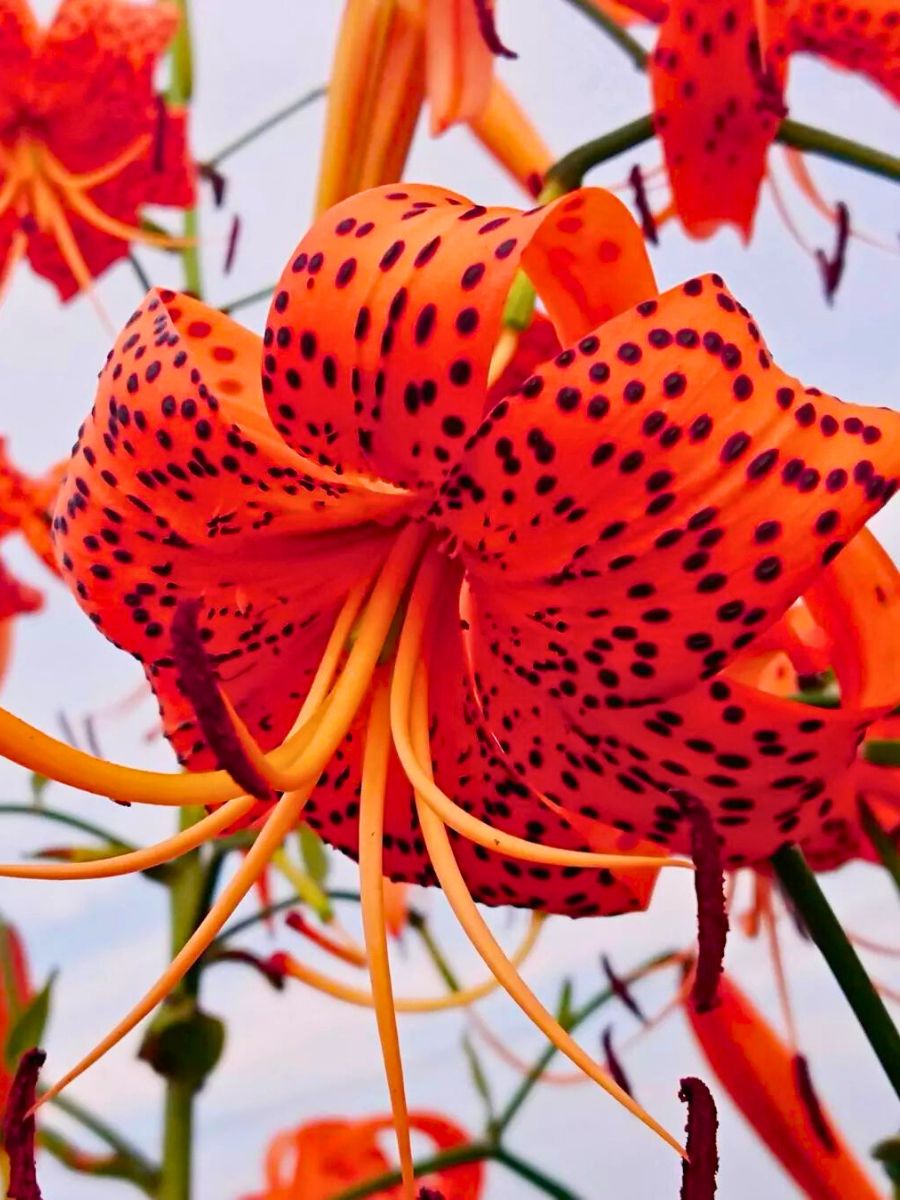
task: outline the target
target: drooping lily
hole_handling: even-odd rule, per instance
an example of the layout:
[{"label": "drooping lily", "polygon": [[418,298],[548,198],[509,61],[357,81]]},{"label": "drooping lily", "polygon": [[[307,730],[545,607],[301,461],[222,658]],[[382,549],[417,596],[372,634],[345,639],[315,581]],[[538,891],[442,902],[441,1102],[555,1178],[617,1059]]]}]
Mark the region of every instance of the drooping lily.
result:
[{"label": "drooping lily", "polygon": [[805,1061],[786,1045],[727,974],[720,984],[720,1005],[700,1015],[688,1003],[683,1007],[692,1030],[710,1066],[731,1100],[810,1200],[877,1200],[879,1194],[813,1091]]},{"label": "drooping lily", "polygon": [[[803,386],[775,365],[754,321],[714,274],[658,292],[639,229],[613,195],[587,188],[531,213],[484,208],[439,188],[395,184],[350,199],[318,220],[284,269],[263,341],[191,298],[155,291],[129,321],[101,375],[96,406],[84,426],[56,509],[55,534],[64,576],[99,629],[143,661],[186,776],[141,772],[80,753],[0,710],[0,751],[35,771],[95,793],[138,802],[215,806],[207,818],[162,845],[99,864],[19,864],[1,871],[19,877],[87,878],[159,863],[240,820],[264,818],[253,849],[164,978],[64,1083],[148,1014],[214,936],[301,814],[332,843],[360,859],[367,955],[407,1175],[409,1159],[383,918],[382,875],[440,886],[485,962],[548,1038],[633,1112],[639,1107],[564,1033],[511,967],[472,901],[526,906],[578,916],[634,910],[645,905],[668,848],[687,849],[691,835],[673,789],[708,807],[729,865],[756,860],[819,825],[830,792],[851,765],[862,730],[886,708],[817,712],[722,676],[721,671],[788,608],[893,492],[900,459],[897,413],[855,407]],[[486,385],[507,292],[520,267],[530,276],[565,347],[504,397]]]},{"label": "drooping lily", "polygon": [[[891,0],[854,0],[837,4],[808,0],[737,0],[724,6],[716,0],[678,0],[648,4],[635,1],[626,4],[623,24],[637,15],[659,23],[659,34],[649,62],[657,134],[661,137],[673,202],[657,219],[676,214],[689,234],[700,238],[709,236],[723,224],[735,225],[747,240],[751,236],[762,183],[768,176],[780,208],[784,205],[768,166],[769,153],[782,118],[787,114],[786,97],[791,56],[810,53],[837,66],[863,74],[895,100],[900,99],[900,14]],[[839,209],[823,200],[797,151],[787,151],[789,167],[799,187],[823,214],[836,221]]]},{"label": "drooping lily", "polygon": [[467,122],[488,151],[534,195],[538,193],[543,175],[552,163],[550,152],[493,68],[494,52],[485,39],[474,0],[346,0],[329,85],[325,143],[316,204],[320,213],[353,193],[401,178],[422,108],[427,98],[433,136],[457,122]]},{"label": "drooping lily", "polygon": [[[392,1166],[380,1146],[378,1137],[391,1128],[392,1118],[387,1116],[354,1120],[322,1120],[306,1123],[295,1130],[278,1134],[269,1147],[265,1162],[266,1188],[245,1200],[331,1200],[337,1193],[390,1171]],[[439,1174],[425,1177],[418,1182],[423,1186],[437,1188],[445,1200],[478,1200],[482,1193],[484,1171],[482,1163],[476,1162],[442,1170]],[[466,1144],[469,1139],[463,1129],[444,1116],[429,1112],[411,1112],[410,1126],[429,1140],[438,1152]],[[396,1187],[373,1193],[375,1200],[400,1200],[401,1192]]]},{"label": "drooping lily", "polygon": [[6,275],[24,255],[36,272],[52,282],[63,300],[89,288],[93,279],[126,254],[132,242],[174,246],[178,241],[140,227],[139,211],[145,203],[185,207],[193,202],[194,178],[186,143],[186,113],[154,94],[153,77],[156,60],[174,36],[178,13],[170,4],[139,5],[120,0],[62,0],[51,25],[42,29],[25,0],[6,0],[2,7],[2,80],[0,84],[0,271]]}]

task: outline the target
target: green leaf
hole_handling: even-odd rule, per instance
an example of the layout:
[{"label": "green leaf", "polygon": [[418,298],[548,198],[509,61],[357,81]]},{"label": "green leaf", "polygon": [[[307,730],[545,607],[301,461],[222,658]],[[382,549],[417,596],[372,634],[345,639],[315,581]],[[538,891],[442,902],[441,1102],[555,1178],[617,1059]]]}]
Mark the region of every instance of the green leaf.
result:
[{"label": "green leaf", "polygon": [[884,1140],[871,1149],[873,1157],[881,1163],[888,1177],[893,1184],[895,1197],[900,1196],[900,1134]]},{"label": "green leaf", "polygon": [[49,1015],[53,987],[56,976],[55,971],[49,977],[43,989],[35,995],[23,1009],[11,1026],[4,1049],[4,1060],[8,1069],[13,1070],[22,1054],[27,1050],[40,1045]]},{"label": "green leaf", "polygon": [[199,1009],[192,997],[181,996],[166,1001],[153,1020],[144,1037],[138,1057],[149,1064],[155,1072],[164,1078],[188,1084],[195,1090],[199,1090],[220,1059],[225,1043],[225,1025],[221,1020]]},{"label": "green leaf", "polygon": [[307,872],[313,881],[321,887],[325,884],[329,871],[330,863],[327,851],[321,838],[307,824],[301,824],[298,831],[298,838],[301,856]]},{"label": "green leaf", "polygon": [[573,1012],[572,1004],[573,994],[572,981],[567,977],[563,981],[556,1009],[556,1016],[559,1023],[564,1029],[568,1030],[572,1024]]}]

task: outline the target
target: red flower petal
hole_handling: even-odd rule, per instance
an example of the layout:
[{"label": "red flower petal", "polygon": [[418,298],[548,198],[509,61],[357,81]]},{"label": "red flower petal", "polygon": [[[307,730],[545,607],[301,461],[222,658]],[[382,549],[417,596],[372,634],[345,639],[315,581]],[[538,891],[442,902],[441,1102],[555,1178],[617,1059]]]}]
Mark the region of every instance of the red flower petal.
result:
[{"label": "red flower petal", "polygon": [[900,415],[848,405],[803,386],[774,366],[748,313],[731,298],[716,275],[691,281],[616,318],[544,366],[514,395],[495,406],[444,485],[433,515],[456,535],[470,569],[477,625],[476,667],[486,644],[501,644],[515,677],[562,699],[573,720],[586,708],[670,695],[717,671],[781,614],[893,492],[900,465]]},{"label": "red flower petal", "polygon": [[256,738],[267,748],[280,740],[297,711],[346,591],[380,561],[390,531],[380,523],[398,520],[407,500],[303,462],[273,434],[258,384],[259,339],[214,310],[188,298],[153,292],[125,329],[100,377],[96,407],[83,430],[58,501],[54,532],[64,570],[81,603],[105,635],[140,658],[162,704],[168,730],[183,761],[198,767],[212,762],[189,705],[177,689],[170,651],[170,630],[176,603],[187,598],[203,602],[201,635],[227,695]]},{"label": "red flower petal", "polygon": [[760,183],[765,173],[767,153],[784,113],[782,97],[787,77],[787,64],[776,20],[780,10],[767,7],[766,51],[761,52],[757,17],[762,7],[754,0],[737,0],[724,6],[717,0],[672,0],[650,63],[657,129],[662,140],[675,206],[685,228],[696,237],[709,236],[723,222],[735,223],[748,238],[751,233]]},{"label": "red flower petal", "polygon": [[373,190],[349,199],[328,212],[303,239],[277,287],[269,321],[263,383],[273,423],[292,446],[320,462],[365,470],[398,484],[440,481],[484,415],[487,378],[508,290],[521,262],[536,284],[562,336],[575,336],[655,290],[642,241],[624,206],[607,192],[588,190],[526,215],[510,209],[486,209],[433,187],[402,184]]},{"label": "red flower petal", "polygon": [[806,52],[823,57],[852,71],[862,73],[885,89],[894,99],[900,99],[900,12],[893,0],[843,0],[839,3],[823,3],[819,0],[798,0],[793,7],[789,29],[789,48],[791,52]]}]

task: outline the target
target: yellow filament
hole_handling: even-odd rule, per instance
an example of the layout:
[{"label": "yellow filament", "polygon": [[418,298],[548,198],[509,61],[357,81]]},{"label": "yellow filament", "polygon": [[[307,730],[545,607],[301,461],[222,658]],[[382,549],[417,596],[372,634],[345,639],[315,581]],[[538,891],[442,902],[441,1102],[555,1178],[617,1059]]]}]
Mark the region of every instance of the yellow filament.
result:
[{"label": "yellow filament", "polygon": [[144,848],[87,862],[63,863],[28,863],[0,864],[0,878],[11,878],[53,880],[81,880],[107,878],[143,871],[170,862],[184,854],[197,848],[244,816],[256,802],[251,796],[241,796],[227,803],[208,816],[172,837]]},{"label": "yellow filament", "polygon": [[[9,760],[63,784],[122,802],[169,806],[213,806],[241,795],[241,789],[224,770],[178,774],[141,770],[109,762],[68,745],[0,708],[0,753]],[[411,525],[398,535],[367,607],[362,629],[331,697],[329,709],[318,730],[316,741],[294,766],[296,786],[316,779],[336,750],[364,696],[397,605],[427,532]],[[265,756],[265,761],[281,771],[294,761],[295,747],[282,745]]]},{"label": "yellow filament", "polygon": [[394,745],[407,777],[422,799],[443,823],[463,835],[467,840],[509,857],[534,863],[591,868],[659,869],[667,866],[694,869],[689,859],[584,852],[536,843],[511,835],[480,820],[461,808],[435,784],[422,759],[415,752],[409,738],[409,710],[416,668],[419,658],[426,616],[440,578],[440,561],[434,556],[424,561],[411,597],[399,644],[391,685],[391,717]]},{"label": "yellow filament", "polygon": [[160,1004],[203,954],[236,908],[264,871],[272,854],[299,819],[312,788],[283,797],[275,807],[237,870],[205,917],[166,970],[125,1018],[87,1055],[40,1098],[39,1105],[45,1104],[100,1059]]},{"label": "yellow filament", "polygon": [[383,844],[384,806],[390,747],[390,719],[387,687],[381,685],[373,695],[364,751],[359,820],[359,856],[362,920],[376,1020],[382,1052],[399,1155],[404,1200],[415,1200],[415,1183],[402,1061],[394,1004],[384,913],[383,870]]},{"label": "yellow filament", "polygon": [[107,164],[91,172],[79,173],[70,172],[44,145],[36,146],[38,164],[47,177],[65,191],[72,189],[89,190],[109,181],[142,156],[152,140],[148,133],[140,136],[129,146]]},{"label": "yellow filament", "polygon": [[[577,1044],[528,987],[496,941],[474,902],[455,859],[446,826],[416,790],[416,806],[429,857],[440,884],[463,929],[470,941],[513,1000],[553,1045],[629,1111],[683,1156],[684,1152],[677,1140],[629,1095]],[[427,685],[423,665],[417,673],[411,718],[413,723],[412,734],[418,755],[428,759],[428,730]]]},{"label": "yellow filament", "polygon": [[758,877],[757,884],[761,898],[760,908],[763,923],[765,928],[774,970],[777,990],[790,1048],[796,1055],[798,1046],[797,1031],[788,986],[771,894],[771,883]]},{"label": "yellow filament", "polygon": [[[500,984],[496,977],[492,976],[480,983],[435,997],[395,997],[393,1002],[394,1012],[408,1014],[421,1014],[452,1010],[469,1006],[496,991]],[[331,978],[288,955],[281,955],[278,960],[287,975],[323,993],[358,1007],[373,1008],[375,1003],[372,993]],[[536,943],[543,921],[542,914],[532,913],[526,933],[521,943],[510,956],[511,963],[518,968],[526,961]]]},{"label": "yellow filament", "polygon": [[488,376],[488,387],[492,386],[502,374],[514,357],[520,337],[519,331],[510,327],[505,327],[502,331],[496,343],[490,364]]}]

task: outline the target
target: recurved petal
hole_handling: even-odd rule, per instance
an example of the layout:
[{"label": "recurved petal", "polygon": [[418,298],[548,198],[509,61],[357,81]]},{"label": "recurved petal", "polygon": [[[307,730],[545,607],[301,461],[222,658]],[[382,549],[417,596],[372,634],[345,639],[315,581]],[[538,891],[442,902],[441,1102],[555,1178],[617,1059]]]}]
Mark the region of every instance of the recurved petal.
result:
[{"label": "recurved petal", "polygon": [[892,0],[844,0],[840,3],[824,3],[820,0],[799,0],[793,7],[789,28],[789,48],[791,52],[805,52],[823,57],[851,71],[862,73],[886,90],[894,99],[900,99],[900,11]]},{"label": "recurved petal", "polygon": [[30,69],[34,51],[39,34],[39,28],[27,0],[0,0],[0,125],[4,126],[15,119],[28,90]]},{"label": "recurved petal", "polygon": [[892,494],[900,467],[900,414],[843,403],[801,384],[774,365],[751,317],[715,275],[691,281],[618,317],[538,369],[518,392],[494,406],[441,490],[433,515],[457,537],[487,639],[496,639],[525,680],[546,691],[564,678],[571,708],[606,706],[671,695],[716,672],[776,620]]},{"label": "recurved petal", "polygon": [[[717,0],[672,0],[649,65],[657,131],[662,141],[676,210],[687,231],[698,237],[710,236],[722,222],[735,224],[748,239],[752,231],[760,184],[765,174],[767,153],[785,111],[783,97],[788,74],[782,30],[783,8],[769,0],[739,0],[724,6]],[[765,13],[765,30],[759,30],[760,13]]]},{"label": "recurved petal", "polygon": [[488,102],[493,74],[493,55],[479,27],[478,6],[471,0],[426,0],[427,18],[427,85],[430,109],[432,135],[439,134],[458,121],[466,121],[478,117]]},{"label": "recurved petal", "polygon": [[264,747],[278,742],[299,706],[340,603],[353,584],[378,565],[406,502],[404,495],[305,463],[276,436],[268,420],[258,383],[259,339],[216,311],[173,292],[153,292],[130,320],[101,373],[95,407],[83,428],[57,502],[53,533],[64,574],[84,609],[106,636],[138,657],[152,681],[180,757],[198,768],[210,760],[184,699],[178,694],[170,651],[170,624],[179,600],[200,599],[202,635],[227,694]]},{"label": "recurved petal", "polygon": [[830,1114],[822,1108],[822,1119],[830,1137],[827,1145],[802,1093],[797,1059],[734,982],[726,974],[719,983],[719,1005],[700,1015],[687,1003],[684,1011],[694,1034],[708,1062],[740,1112],[810,1200],[845,1200],[850,1196],[864,1200],[877,1200],[879,1193],[836,1128]]},{"label": "recurved petal", "polygon": [[432,186],[404,184],[375,189],[345,201],[321,217],[297,248],[276,289],[266,337],[263,384],[272,421],[291,446],[323,463],[366,470],[399,484],[440,482],[483,417],[489,368],[509,287],[521,262],[534,275],[553,321],[564,329],[587,328],[656,290],[638,229],[618,199],[592,188],[530,213],[500,208],[488,209]]}]

